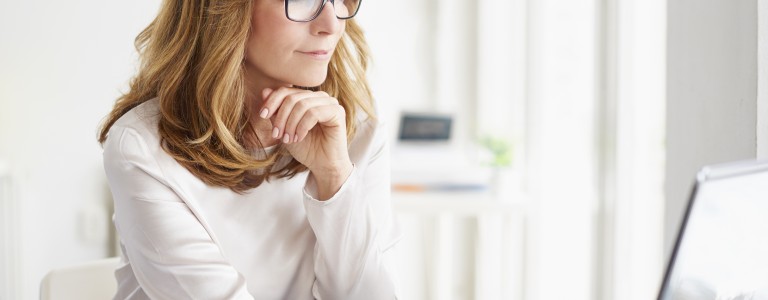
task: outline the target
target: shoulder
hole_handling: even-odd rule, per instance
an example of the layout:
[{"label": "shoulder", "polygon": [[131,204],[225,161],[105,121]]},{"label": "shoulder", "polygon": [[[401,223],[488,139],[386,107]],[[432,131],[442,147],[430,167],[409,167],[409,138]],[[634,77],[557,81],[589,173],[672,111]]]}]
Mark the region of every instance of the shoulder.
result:
[{"label": "shoulder", "polygon": [[359,106],[356,107],[356,119],[355,121],[357,129],[361,131],[364,135],[370,135],[376,133],[380,133],[387,130],[386,128],[388,124],[385,121],[387,118],[389,107],[384,103],[374,98],[371,100],[372,116],[367,113]]},{"label": "shoulder", "polygon": [[146,172],[150,170],[156,169],[156,160],[165,154],[160,145],[160,139],[158,131],[159,113],[157,99],[151,99],[133,108],[116,121],[109,130],[106,140],[103,145],[104,165],[108,172],[125,168],[129,165],[138,166]]},{"label": "shoulder", "polygon": [[147,136],[158,136],[157,131],[160,115],[157,97],[153,98],[133,108],[116,121],[110,129],[108,136],[108,140],[113,132],[118,132],[128,128]]},{"label": "shoulder", "polygon": [[368,116],[361,108],[356,120],[356,131],[349,148],[350,155],[353,160],[358,162],[370,159],[377,156],[388,146],[389,132],[389,124],[385,121],[387,117],[383,112],[382,105],[374,101],[374,109],[375,117]]}]

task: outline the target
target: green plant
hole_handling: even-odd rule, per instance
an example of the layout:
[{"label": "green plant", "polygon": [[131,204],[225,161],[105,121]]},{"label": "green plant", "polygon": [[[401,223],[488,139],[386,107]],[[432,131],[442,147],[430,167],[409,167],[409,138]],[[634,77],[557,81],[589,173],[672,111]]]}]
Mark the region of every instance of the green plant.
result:
[{"label": "green plant", "polygon": [[480,145],[491,153],[493,157],[492,162],[491,160],[490,165],[499,167],[512,166],[513,150],[513,145],[509,140],[501,138],[490,136],[486,136],[480,140]]}]

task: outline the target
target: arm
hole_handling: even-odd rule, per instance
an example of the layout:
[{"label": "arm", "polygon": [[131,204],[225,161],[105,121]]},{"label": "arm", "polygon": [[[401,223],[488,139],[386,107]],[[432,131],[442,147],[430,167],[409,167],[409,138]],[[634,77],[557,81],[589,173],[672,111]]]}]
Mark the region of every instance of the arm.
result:
[{"label": "arm", "polygon": [[315,178],[329,178],[319,174],[310,174],[305,189],[304,204],[309,222],[317,238],[314,255],[316,280],[313,287],[313,296],[318,299],[393,299],[397,298],[396,283],[392,265],[393,247],[400,235],[390,204],[390,174],[389,151],[384,134],[377,128],[369,149],[371,154],[354,166],[346,179],[337,191],[327,200],[319,201],[319,184],[324,181]]},{"label": "arm", "polygon": [[244,277],[230,265],[203,226],[176,193],[164,183],[164,175],[149,151],[143,139],[134,129],[113,127],[104,148],[104,164],[115,204],[114,222],[134,274],[144,293],[153,299],[252,299],[247,290]]}]

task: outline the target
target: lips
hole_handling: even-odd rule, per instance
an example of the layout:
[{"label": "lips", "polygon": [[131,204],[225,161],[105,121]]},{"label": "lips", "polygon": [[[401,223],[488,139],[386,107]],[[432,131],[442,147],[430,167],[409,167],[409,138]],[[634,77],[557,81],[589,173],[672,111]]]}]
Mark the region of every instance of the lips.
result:
[{"label": "lips", "polygon": [[308,56],[314,59],[321,60],[328,60],[330,57],[332,52],[327,50],[314,50],[310,51],[297,51],[297,52]]},{"label": "lips", "polygon": [[329,51],[323,50],[316,50],[312,51],[298,51],[305,54],[316,55],[327,55]]}]

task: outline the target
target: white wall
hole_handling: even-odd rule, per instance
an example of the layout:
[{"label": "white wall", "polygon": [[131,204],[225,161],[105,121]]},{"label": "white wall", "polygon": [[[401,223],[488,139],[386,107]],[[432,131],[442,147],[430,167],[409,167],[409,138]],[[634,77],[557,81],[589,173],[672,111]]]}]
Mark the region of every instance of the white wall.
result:
[{"label": "white wall", "polygon": [[157,11],[158,1],[124,2],[74,0],[70,1],[4,1],[0,6],[0,130],[0,160],[7,160],[14,180],[13,193],[20,204],[22,239],[20,247],[24,254],[20,262],[21,299],[37,299],[39,281],[48,269],[108,255],[107,213],[111,200],[102,167],[100,147],[96,141],[98,123],[109,110],[132,73],[134,60],[133,39]]},{"label": "white wall", "polygon": [[668,32],[667,131],[665,241],[665,254],[670,251],[695,174],[702,165],[736,160],[754,158],[756,154],[757,102],[757,0],[676,0],[668,2]]}]

